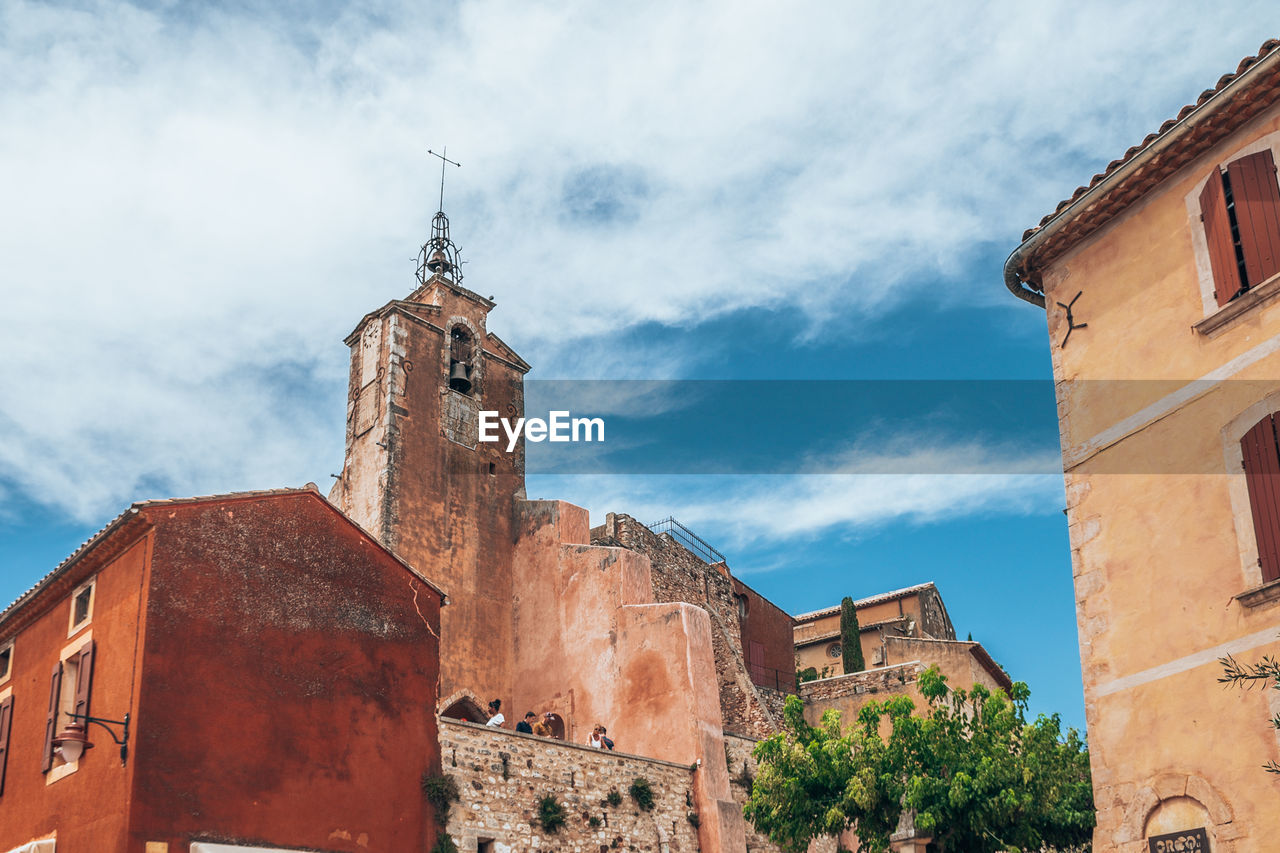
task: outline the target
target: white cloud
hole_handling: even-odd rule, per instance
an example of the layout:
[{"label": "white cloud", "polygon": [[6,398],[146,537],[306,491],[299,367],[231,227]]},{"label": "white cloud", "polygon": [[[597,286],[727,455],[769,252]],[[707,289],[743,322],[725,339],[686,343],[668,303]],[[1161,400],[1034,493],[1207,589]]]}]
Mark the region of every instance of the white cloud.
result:
[{"label": "white cloud", "polygon": [[[904,280],[953,275],[985,240],[1005,247],[1078,183],[1145,134],[1260,43],[1270,6],[1170,9],[1168,4],[830,4],[791,9],[764,3],[597,5],[478,0],[428,11],[397,1],[343,5],[306,19],[287,19],[271,5],[244,12],[191,4],[142,8],[107,0],[75,7],[13,2],[0,6],[0,296],[7,325],[0,382],[0,481],[82,518],[100,516],[144,489],[178,493],[322,479],[340,456],[344,335],[365,311],[410,291],[413,259],[437,201],[437,171],[425,149],[445,145],[465,166],[450,170],[446,201],[474,289],[499,296],[492,328],[532,360],[566,354],[537,375],[605,374],[628,356],[627,376],[666,375],[680,359],[643,349],[607,358],[572,353],[575,343],[647,321],[683,325],[746,307],[796,303],[815,319],[874,315],[902,297]],[[955,293],[968,301],[1002,301],[997,271]]]},{"label": "white cloud", "polygon": [[891,523],[923,524],[940,520],[994,514],[1024,515],[1057,512],[1066,504],[1061,474],[1049,473],[1055,460],[1006,452],[976,444],[932,445],[916,442],[924,449],[900,452],[890,448],[873,457],[851,451],[836,454],[838,462],[825,470],[839,472],[786,475],[675,475],[659,476],[591,475],[542,475],[530,478],[529,496],[559,497],[589,509],[594,524],[601,524],[606,512],[624,512],[648,524],[671,515],[699,530],[716,530],[738,549],[800,538],[862,534]]}]

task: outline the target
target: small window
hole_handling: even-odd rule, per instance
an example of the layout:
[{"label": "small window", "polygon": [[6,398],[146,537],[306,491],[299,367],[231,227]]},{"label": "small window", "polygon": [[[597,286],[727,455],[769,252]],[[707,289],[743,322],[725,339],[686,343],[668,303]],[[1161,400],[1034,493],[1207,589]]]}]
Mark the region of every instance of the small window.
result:
[{"label": "small window", "polygon": [[92,618],[96,583],[96,579],[91,579],[76,589],[71,595],[71,609],[68,636],[72,635],[90,623]]},{"label": "small window", "polygon": [[0,685],[8,680],[12,672],[13,655],[14,641],[11,640],[4,643],[0,643]]},{"label": "small window", "polygon": [[1271,151],[1265,149],[1213,170],[1200,195],[1200,206],[1214,283],[1214,295],[1218,305],[1223,306],[1280,272],[1280,187],[1277,183],[1276,168]]},{"label": "small window", "polygon": [[835,659],[841,658],[843,653],[842,645],[839,643],[833,643],[828,646],[827,651],[828,657]]}]

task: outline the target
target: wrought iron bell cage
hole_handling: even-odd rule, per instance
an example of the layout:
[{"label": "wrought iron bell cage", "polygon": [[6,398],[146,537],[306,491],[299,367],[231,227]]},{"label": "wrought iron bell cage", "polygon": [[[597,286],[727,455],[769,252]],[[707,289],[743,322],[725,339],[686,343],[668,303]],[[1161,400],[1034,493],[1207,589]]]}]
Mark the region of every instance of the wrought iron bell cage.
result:
[{"label": "wrought iron bell cage", "polygon": [[438,274],[460,284],[463,277],[457,247],[450,238],[448,217],[442,211],[438,211],[433,218],[430,239],[421,248],[418,260],[417,277],[420,284],[425,284],[432,275]]}]

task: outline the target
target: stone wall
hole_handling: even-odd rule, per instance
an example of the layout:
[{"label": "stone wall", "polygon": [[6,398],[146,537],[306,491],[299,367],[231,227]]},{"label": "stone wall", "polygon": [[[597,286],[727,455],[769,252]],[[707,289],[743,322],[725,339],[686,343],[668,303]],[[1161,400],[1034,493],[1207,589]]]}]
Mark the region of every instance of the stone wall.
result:
[{"label": "stone wall", "polygon": [[[751,752],[758,741],[751,738],[725,734],[726,758],[729,768],[733,799],[740,807],[745,805],[751,791],[751,786],[757,774],[758,765]],[[781,849],[756,830],[748,820],[746,827],[747,853],[778,853]]]},{"label": "stone wall", "polygon": [[940,595],[935,587],[930,585],[920,591],[919,600],[920,630],[924,636],[945,640],[956,640],[955,631]]},{"label": "stone wall", "polygon": [[741,644],[741,631],[732,577],[725,563],[708,564],[693,554],[668,534],[656,534],[629,515],[609,513],[604,525],[591,530],[591,544],[619,547],[643,554],[650,559],[654,599],[659,602],[685,602],[701,607],[711,615],[713,643],[724,727],[728,730],[761,738],[778,730],[778,719],[750,679]]},{"label": "stone wall", "polygon": [[[697,829],[691,820],[695,771],[683,765],[615,752],[604,752],[584,746],[443,718],[440,725],[443,770],[457,781],[462,800],[454,805],[448,823],[449,832],[463,853],[477,851],[480,841],[493,840],[492,853],[521,853],[536,850],[606,853],[613,850],[661,853],[698,853]],[[564,808],[566,821],[555,834],[543,831],[534,819],[540,799],[551,794]],[[637,776],[648,780],[656,803],[651,811],[641,811],[627,791]],[[615,806],[606,800],[612,790],[621,794],[621,803]]]},{"label": "stone wall", "polygon": [[833,708],[840,711],[843,725],[848,726],[856,719],[858,712],[868,701],[885,698],[889,694],[908,694],[920,706],[924,703],[916,687],[917,675],[927,667],[920,660],[803,683],[800,687],[800,695],[804,703],[804,717],[810,724],[817,725],[826,709]]},{"label": "stone wall", "polygon": [[807,704],[817,700],[834,698],[851,694],[874,694],[888,692],[902,692],[903,685],[916,681],[916,677],[925,667],[919,660],[867,670],[856,673],[808,682],[800,686],[800,695]]},{"label": "stone wall", "polygon": [[788,692],[773,690],[757,686],[756,693],[774,719],[780,722],[783,717],[783,713],[786,697],[793,694]]}]

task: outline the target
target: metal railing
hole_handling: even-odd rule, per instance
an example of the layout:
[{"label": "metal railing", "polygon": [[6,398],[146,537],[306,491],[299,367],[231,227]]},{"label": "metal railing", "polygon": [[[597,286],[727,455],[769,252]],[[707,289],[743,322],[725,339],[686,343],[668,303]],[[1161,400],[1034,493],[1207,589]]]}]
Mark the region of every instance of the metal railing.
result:
[{"label": "metal railing", "polygon": [[722,563],[726,562],[724,555],[671,516],[659,521],[645,526],[654,533],[668,533],[689,551],[707,563]]},{"label": "metal railing", "polygon": [[757,686],[772,689],[776,691],[793,694],[797,692],[797,676],[795,670],[779,670],[762,666],[763,665],[748,664],[748,671],[751,682]]}]

